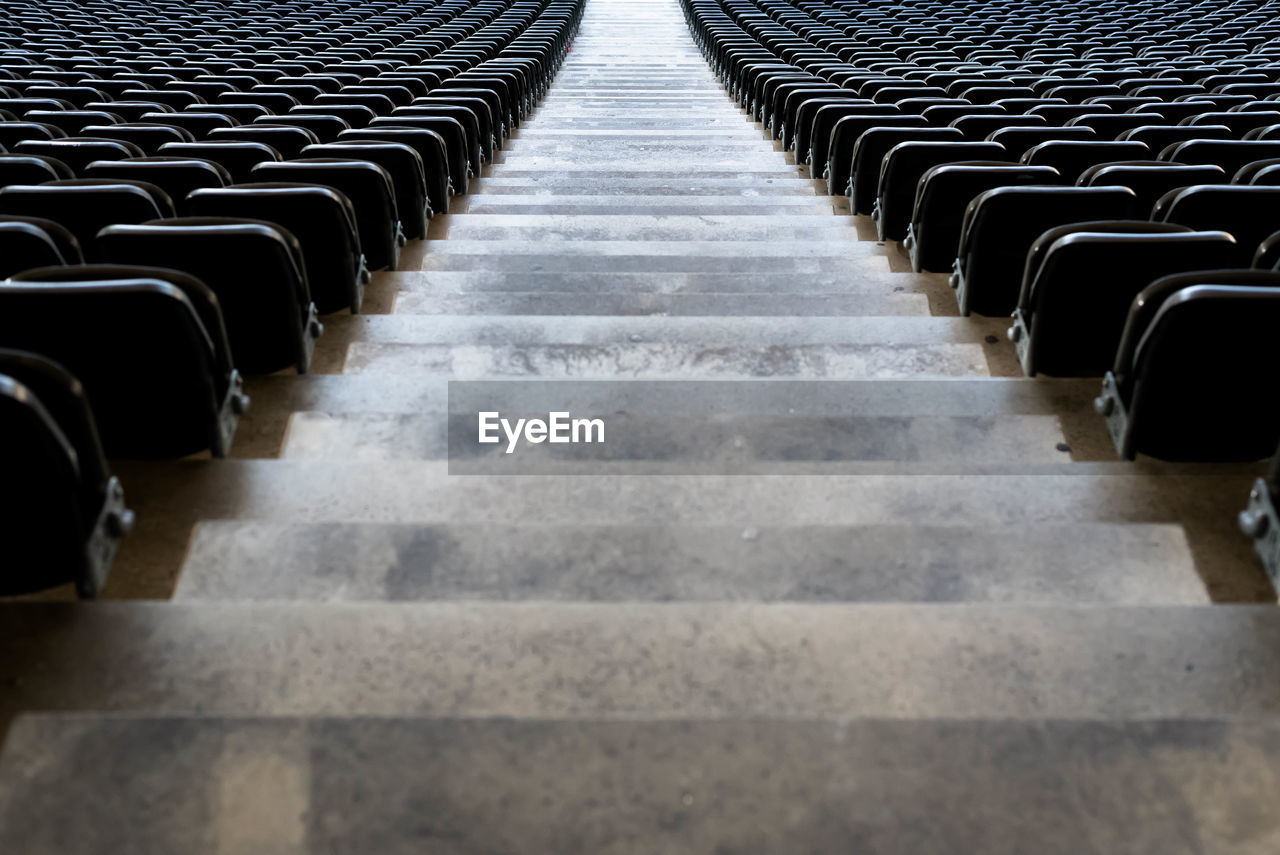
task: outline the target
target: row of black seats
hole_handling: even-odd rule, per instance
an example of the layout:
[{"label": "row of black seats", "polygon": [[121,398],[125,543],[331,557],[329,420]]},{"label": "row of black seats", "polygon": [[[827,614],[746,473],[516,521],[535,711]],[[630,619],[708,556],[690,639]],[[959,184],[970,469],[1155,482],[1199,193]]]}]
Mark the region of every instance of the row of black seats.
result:
[{"label": "row of black seats", "polygon": [[[1280,411],[1269,401],[1276,361],[1267,341],[1280,320],[1280,15],[1271,3],[1216,0],[979,3],[899,0],[873,5],[833,0],[681,0],[694,37],[731,95],[856,213],[873,216],[881,240],[903,241],[917,271],[951,272],[962,311],[1015,317],[1010,333],[1028,375],[1106,376],[1097,404],[1123,458],[1141,453],[1177,460],[1254,460],[1271,455],[1280,439]],[[1278,489],[1277,473],[1259,485],[1248,521],[1276,554],[1275,512],[1258,510]]]},{"label": "row of black seats", "polygon": [[429,217],[443,211],[541,98],[568,51],[583,0],[413,0],[365,3],[330,0],[267,4],[247,0],[186,4],[48,2],[7,4],[0,37],[0,408],[8,486],[3,528],[47,547],[41,560],[0,576],[0,595],[75,581],[82,597],[98,592],[120,536],[132,523],[107,458],[174,458],[204,451],[225,456],[247,402],[240,375],[307,369],[323,312],[358,311],[370,269],[395,268],[404,239],[425,237]]}]

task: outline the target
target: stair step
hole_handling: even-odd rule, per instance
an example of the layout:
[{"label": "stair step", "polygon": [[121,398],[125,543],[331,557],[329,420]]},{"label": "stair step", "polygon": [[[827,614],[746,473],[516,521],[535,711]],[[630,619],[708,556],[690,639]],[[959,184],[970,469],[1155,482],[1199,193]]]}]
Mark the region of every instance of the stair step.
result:
[{"label": "stair step", "polygon": [[[683,272],[628,272],[606,269],[607,265],[598,265],[601,269],[589,272],[579,270],[554,273],[528,270],[417,270],[380,273],[405,299],[406,292],[446,293],[561,292],[574,294],[583,299],[601,295],[633,296],[647,294],[748,295],[774,296],[782,299],[815,294],[839,294],[853,296],[889,296],[910,293],[942,294],[954,304],[956,300],[944,274],[893,273],[883,269],[862,271],[851,277],[848,269],[799,276],[791,273],[761,273],[749,276],[712,270]],[[438,255],[427,262],[440,262]],[[806,315],[797,311],[792,316]]]},{"label": "stair step", "polygon": [[795,177],[773,178],[692,175],[684,178],[658,178],[579,175],[571,176],[558,173],[518,177],[502,174],[480,179],[471,193],[472,199],[491,193],[509,194],[518,192],[554,195],[674,196],[728,194],[750,196],[802,196],[821,201],[829,197],[818,196],[812,181]]},{"label": "stair step", "polygon": [[921,294],[887,294],[879,295],[819,294],[802,295],[761,293],[737,294],[690,294],[543,292],[501,292],[443,293],[426,290],[411,290],[397,294],[394,314],[631,316],[637,315],[686,316],[787,316],[802,315],[825,316],[926,316],[930,314],[928,296]]},{"label": "stair step", "polygon": [[448,525],[312,524],[214,521],[198,525],[175,594],[177,601],[550,601],[633,602],[731,601],[746,602],[949,602],[1191,604],[1208,602],[1181,527],[1171,524],[1002,526],[697,526],[452,524]]},{"label": "stair step", "polygon": [[3,721],[20,711],[144,711],[150,714],[514,717],[908,719],[1185,718],[1280,715],[1280,673],[1274,652],[1280,644],[1280,614],[1271,606],[1033,606],[904,604],[526,603],[298,604],[184,603],[21,604],[0,606],[0,676],[9,688],[0,699]]},{"label": "stair step", "polygon": [[[463,380],[527,378],[590,379],[618,378],[696,380],[771,378],[804,379],[850,379],[988,376],[990,370],[981,344],[908,344],[761,346],[644,343],[606,344],[452,345],[359,340],[349,343],[341,370],[349,374],[383,373],[440,376]],[[381,317],[415,321],[429,316],[394,315]]]},{"label": "stair step", "polygon": [[[865,855],[945,855],[953,852],[1075,854],[1083,851],[1196,855],[1201,852],[1267,853],[1280,835],[1272,806],[1280,795],[1280,725],[1273,721],[1196,720],[1139,722],[1085,721],[531,721],[412,718],[180,718],[41,715],[16,723],[0,771],[10,808],[0,831],[0,847],[27,855],[85,855],[128,850],[139,840],[165,841],[166,851],[261,852],[377,852],[384,855],[435,853],[518,852],[578,853],[659,851],[673,855],[746,851],[768,855],[843,851],[852,840]],[[76,804],[78,821],[68,824],[65,805]]]},{"label": "stair step", "polygon": [[[716,214],[655,216],[620,212],[611,214],[541,215],[467,213],[450,217],[448,234],[452,241],[650,241],[673,242],[835,241],[846,240],[857,244],[858,234],[851,219],[831,216],[825,219],[805,218],[798,223],[773,215],[720,215]],[[854,246],[852,252],[862,252],[861,247]]]},{"label": "stair step", "polygon": [[[755,466],[794,462],[893,461],[991,461],[1050,463],[1065,461],[1070,450],[1056,415],[973,417],[879,417],[856,414],[815,417],[784,413],[748,416],[710,412],[684,416],[630,407],[608,414],[605,442],[592,448],[539,445],[520,449],[521,465],[540,472],[555,472],[566,458],[576,464],[593,461],[644,468],[651,463],[672,464],[731,466],[736,471],[750,472]],[[377,413],[331,415],[323,412],[295,412],[281,456],[286,458],[364,461],[417,460],[461,460],[483,466],[505,453],[502,443],[485,450],[474,443],[478,409],[455,409],[450,413],[385,414]],[[504,415],[546,418],[549,411],[580,412],[549,391],[539,408],[532,410],[500,410]]]},{"label": "stair step", "polygon": [[[806,197],[681,196],[659,198],[600,195],[550,195],[542,196],[489,194],[467,198],[465,213],[468,217],[482,214],[535,216],[540,219],[544,215],[616,215],[669,216],[701,212],[717,216],[740,216],[772,212],[775,217],[810,216],[830,219],[835,211],[833,203],[818,198],[810,199]],[[451,219],[450,226],[458,220]]]}]

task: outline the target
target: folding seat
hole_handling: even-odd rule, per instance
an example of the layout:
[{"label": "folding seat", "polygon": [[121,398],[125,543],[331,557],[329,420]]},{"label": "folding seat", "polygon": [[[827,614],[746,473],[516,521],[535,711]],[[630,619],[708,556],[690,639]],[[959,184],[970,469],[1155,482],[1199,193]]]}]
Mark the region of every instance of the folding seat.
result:
[{"label": "folding seat", "polygon": [[1068,121],[1080,116],[1108,112],[1097,105],[1089,104],[1069,104],[1064,101],[1047,103],[1038,103],[1024,108],[1027,114],[1041,116],[1047,124],[1058,127],[1065,126]]},{"label": "folding seat", "polygon": [[358,313],[369,275],[360,246],[355,213],[350,200],[332,188],[308,184],[284,183],[260,183],[193,191],[188,201],[188,209],[194,217],[251,218],[273,223],[296,237],[300,246],[309,290],[319,313],[324,314],[346,309]]},{"label": "folding seat", "polygon": [[355,136],[364,139],[377,139],[385,136],[384,131],[426,131],[434,133],[444,143],[447,155],[448,171],[454,194],[464,194],[468,191],[468,177],[479,173],[473,171],[472,164],[479,162],[479,152],[471,149],[464,126],[456,119],[446,116],[433,117],[423,116],[392,116],[378,118],[368,127],[339,134],[339,140],[345,140]]},{"label": "folding seat", "polygon": [[1136,213],[1149,212],[1163,195],[1173,189],[1199,184],[1216,184],[1225,182],[1226,176],[1220,167],[1212,165],[1189,165],[1169,163],[1161,161],[1131,161],[1099,164],[1084,170],[1077,182],[1080,186],[1122,186],[1133,190],[1137,197],[1135,208]]},{"label": "folding seat", "polygon": [[[378,147],[385,144],[407,146],[417,154],[421,165],[429,214],[448,213],[448,201],[452,192],[447,147],[440,135],[430,130],[414,128],[371,127],[362,129],[353,129],[342,134],[334,145],[340,148],[354,145],[373,147],[376,162]],[[413,228],[412,224],[407,224],[406,229]]]},{"label": "folding seat", "polygon": [[924,174],[932,168],[943,164],[969,161],[1002,162],[1007,161],[1005,149],[997,143],[967,141],[963,142],[907,141],[896,145],[882,157],[876,194],[871,215],[876,224],[879,239],[900,241],[906,238],[918,187]]},{"label": "folding seat", "polygon": [[260,163],[280,160],[280,155],[273,148],[260,142],[240,141],[205,141],[192,143],[169,143],[162,146],[159,151],[160,156],[207,160],[218,164],[230,174],[233,183],[243,183],[251,180],[252,169]]},{"label": "folding seat", "polygon": [[182,110],[193,104],[205,104],[206,100],[193,92],[174,89],[130,89],[122,92],[118,100],[129,101],[150,101],[171,107],[175,110]]},{"label": "folding seat", "polygon": [[354,208],[361,247],[371,270],[396,269],[400,249],[406,241],[400,222],[393,180],[386,170],[372,162],[335,158],[305,158],[286,162],[260,164],[251,171],[253,182],[285,182],[317,184],[330,187],[349,198]]},{"label": "folding seat", "polygon": [[405,144],[392,142],[340,142],[310,146],[303,151],[304,157],[325,157],[373,162],[382,167],[391,176],[403,229],[408,239],[421,239],[426,237],[428,223],[433,213],[427,194],[427,185],[424,165],[417,151]]},{"label": "folding seat", "polygon": [[1053,376],[1100,377],[1113,365],[1132,299],[1156,279],[1170,274],[1227,266],[1238,245],[1230,235],[1220,231],[1189,231],[1169,223],[1132,221],[1114,224],[1078,223],[1047,231],[1038,238],[1029,252],[1021,290],[1010,333],[1025,373],[1030,377],[1043,373]]},{"label": "folding seat", "polygon": [[1158,154],[1173,145],[1192,140],[1232,140],[1235,135],[1229,128],[1219,125],[1204,125],[1200,126],[1147,124],[1122,133],[1116,138],[1121,141],[1141,142],[1147,145],[1151,152]]},{"label": "folding seat", "polygon": [[1273,355],[1272,337],[1280,322],[1280,274],[1272,271],[1206,269],[1160,277],[1143,289],[1129,309],[1118,349],[1095,405],[1106,421],[1119,455],[1128,461],[1141,454],[1172,461],[1251,461],[1270,456],[1280,438],[1280,411],[1271,399]]},{"label": "folding seat", "polygon": [[774,139],[782,140],[785,148],[791,148],[791,142],[794,136],[796,117],[800,104],[807,100],[843,95],[853,96],[852,92],[834,84],[825,82],[803,82],[793,85],[782,85],[775,90],[772,107],[767,113],[769,119],[764,128],[771,133]]},{"label": "folding seat", "polygon": [[26,88],[24,95],[29,98],[43,98],[63,100],[69,102],[77,109],[83,109],[86,103],[105,100],[108,96],[101,90],[92,87],[82,86],[49,85],[45,86],[31,86]]},{"label": "folding seat", "polygon": [[1088,127],[1093,129],[1101,140],[1116,140],[1123,133],[1146,125],[1157,124],[1163,122],[1163,117],[1158,114],[1134,113],[1100,113],[1082,115],[1068,121],[1065,127]]},{"label": "folding seat", "polygon": [[213,291],[221,307],[230,345],[238,369],[247,374],[267,374],[293,366],[301,374],[307,370],[316,340],[323,330],[310,297],[298,240],[273,224],[254,220],[191,217],[158,220],[138,225],[112,225],[102,231],[94,243],[99,258],[114,264],[145,264],[181,271],[201,281]]},{"label": "folding seat", "polygon": [[171,142],[192,142],[195,138],[191,132],[183,128],[165,124],[147,123],[122,123],[113,125],[89,126],[83,129],[84,135],[104,139],[120,140],[136,146],[146,154],[155,154],[161,145]]},{"label": "folding seat", "polygon": [[1100,139],[1094,130],[1086,127],[1064,127],[1036,125],[1009,127],[996,130],[988,136],[988,140],[1003,144],[1013,160],[1018,159],[1035,146],[1048,141],[1094,141]]},{"label": "folding seat", "polygon": [[1237,242],[1235,252],[1222,266],[1246,267],[1251,263],[1254,251],[1267,236],[1280,229],[1280,187],[1225,185],[1199,185],[1172,190],[1158,200],[1151,215],[1152,221],[1178,224],[1201,230],[1215,229],[1230,233]]},{"label": "folding seat", "polygon": [[195,140],[203,140],[208,138],[211,131],[215,129],[235,127],[239,124],[237,120],[223,114],[188,110],[173,112],[145,113],[141,120],[149,123],[162,124],[184,129],[190,133]]},{"label": "folding seat", "polygon": [[0,280],[27,269],[51,265],[63,265],[78,262],[79,258],[71,259],[64,257],[58,241],[48,230],[33,222],[34,218],[23,219],[0,217]]},{"label": "folding seat", "polygon": [[228,141],[255,142],[267,145],[279,154],[282,159],[296,158],[306,146],[320,142],[314,132],[302,127],[261,123],[254,123],[249,125],[216,129],[210,132],[207,138],[209,142],[224,142]]},{"label": "folding seat", "polygon": [[1056,97],[1065,99],[1069,103],[1082,103],[1087,99],[1101,96],[1130,94],[1139,95],[1147,94],[1142,92],[1124,93],[1116,85],[1081,83],[1069,83],[1071,84],[1058,85],[1044,91],[1043,94],[1049,97]]},{"label": "folding seat", "polygon": [[[815,113],[810,136],[810,148],[803,161],[810,165],[812,174],[821,178],[827,169],[829,154],[832,148],[836,125],[844,118],[859,116],[870,118],[902,115],[901,109],[893,105],[882,105],[860,104],[856,102],[844,105],[833,104],[822,107]],[[844,156],[850,157],[855,136],[848,136]],[[915,122],[919,126],[924,126],[930,123],[916,116]]]},{"label": "folding seat", "polygon": [[962,314],[977,313],[990,316],[1009,316],[1016,307],[1028,251],[1039,236],[1051,228],[1075,222],[1124,219],[1133,216],[1136,197],[1133,191],[1122,187],[1094,187],[1010,186],[986,191],[977,196],[965,211],[958,247],[955,272],[951,279]]},{"label": "folding seat", "polygon": [[37,155],[9,154],[0,154],[0,187],[18,184],[39,184],[74,176],[70,168],[55,158]]},{"label": "folding seat", "polygon": [[0,423],[5,425],[5,442],[0,445],[0,467],[5,473],[5,487],[0,504],[0,535],[10,548],[0,580],[0,595],[24,594],[72,583],[81,598],[95,598],[105,583],[120,540],[133,526],[133,516],[124,503],[124,495],[118,479],[111,475],[100,444],[91,411],[80,382],[63,367],[41,355],[10,349],[0,350]]},{"label": "folding seat", "polygon": [[1177,124],[1190,117],[1215,110],[1215,106],[1207,102],[1197,101],[1182,101],[1180,102],[1160,102],[1147,104],[1143,108],[1143,112],[1161,114],[1167,124]]},{"label": "folding seat", "polygon": [[1027,185],[1052,185],[1061,181],[1057,171],[1050,167],[991,162],[950,164],[932,167],[920,179],[905,243],[915,271],[950,272],[955,264],[964,214],[971,202],[983,192],[1000,187]]},{"label": "folding seat", "polygon": [[115,458],[166,459],[207,451],[220,458],[229,453],[239,416],[248,406],[238,371],[234,367],[219,303],[210,289],[197,279],[174,269],[92,264],[84,267],[52,267],[29,270],[13,278],[15,288],[0,290],[0,301],[16,310],[27,309],[31,324],[7,324],[4,337],[59,361],[83,380],[108,455]]},{"label": "folding seat", "polygon": [[22,115],[24,121],[46,124],[58,127],[69,136],[86,136],[83,130],[86,126],[118,124],[124,120],[117,114],[104,111],[68,110],[31,110]]},{"label": "folding seat", "polygon": [[90,163],[97,160],[109,160],[143,156],[144,152],[135,145],[128,142],[70,137],[50,140],[25,140],[14,145],[13,152],[20,154],[34,154],[55,158],[68,166],[77,175]]},{"label": "folding seat", "polygon": [[1026,151],[1021,158],[1021,162],[1031,165],[1048,165],[1057,169],[1065,183],[1074,183],[1085,169],[1095,164],[1143,159],[1151,154],[1144,143],[1129,141],[1067,140],[1051,140],[1039,144]]},{"label": "folding seat", "polygon": [[0,189],[0,214],[45,218],[60,223],[73,234],[82,246],[88,246],[100,229],[113,223],[142,222],[172,213],[172,204],[160,189],[142,182],[120,180],[62,179],[38,185],[14,185]]},{"label": "folding seat", "polygon": [[[1259,174],[1274,166],[1280,165],[1280,158],[1269,158],[1251,162],[1241,167],[1230,179],[1229,183],[1242,185],[1260,184],[1255,180]],[[1198,182],[1201,183],[1228,183],[1226,180],[1215,182]],[[1262,184],[1268,183],[1264,181]]]},{"label": "folding seat", "polygon": [[1001,113],[985,115],[963,115],[951,121],[948,126],[961,130],[967,140],[984,141],[993,133],[998,130],[1011,127],[1043,126],[1047,125],[1043,117],[1026,114],[1014,114]]},{"label": "folding seat", "polygon": [[331,113],[319,114],[291,112],[287,114],[264,117],[255,120],[250,126],[264,125],[274,127],[294,127],[307,130],[320,142],[330,142],[336,139],[339,134],[353,126],[344,119]]},{"label": "folding seat", "polygon": [[[814,130],[817,124],[819,113],[823,108],[830,107],[850,109],[859,105],[866,106],[869,102],[848,94],[825,97],[814,97],[803,100],[797,107],[794,120],[787,126],[791,129],[787,135],[790,142],[789,148],[795,153],[797,163],[808,164]],[[824,124],[825,133],[829,133],[829,128],[835,123],[833,118]]]},{"label": "folding seat", "polygon": [[395,109],[392,115],[379,118],[373,122],[374,126],[400,124],[411,126],[427,127],[442,133],[447,142],[449,138],[439,126],[431,124],[419,124],[416,119],[437,120],[443,118],[455,119],[462,127],[466,135],[466,149],[471,175],[480,176],[483,163],[491,161],[492,148],[483,141],[491,138],[482,133],[482,126],[475,112],[470,108],[441,103],[420,103],[416,101],[412,106]]},{"label": "folding seat", "polygon": [[860,135],[854,147],[850,172],[848,192],[851,210],[861,214],[871,214],[876,202],[882,165],[884,158],[894,146],[904,142],[965,142],[964,136],[959,130],[951,128],[872,127]]},{"label": "folding seat", "polygon": [[1251,162],[1280,156],[1280,140],[1263,141],[1225,140],[1211,140],[1197,139],[1174,144],[1161,151],[1159,159],[1184,163],[1209,163],[1219,165],[1229,175],[1233,175],[1241,168]]},{"label": "folding seat", "polygon": [[154,156],[118,161],[107,161],[91,163],[84,172],[87,178],[114,180],[121,179],[146,182],[163,190],[173,202],[176,213],[185,216],[188,195],[195,189],[225,186],[232,183],[231,175],[225,168],[212,161],[190,158],[163,156]]},{"label": "folding seat", "polygon": [[11,121],[0,121],[0,146],[10,150],[19,142],[26,140],[47,140],[66,137],[66,133],[55,126],[42,123]]},{"label": "folding seat", "polygon": [[506,109],[497,93],[487,88],[454,86],[450,87],[450,81],[445,81],[444,87],[414,99],[408,107],[396,109],[407,109],[415,105],[426,105],[437,103],[468,107],[475,113],[481,125],[481,140],[489,139],[492,148],[501,148],[502,142],[509,134],[511,129],[506,120]]}]

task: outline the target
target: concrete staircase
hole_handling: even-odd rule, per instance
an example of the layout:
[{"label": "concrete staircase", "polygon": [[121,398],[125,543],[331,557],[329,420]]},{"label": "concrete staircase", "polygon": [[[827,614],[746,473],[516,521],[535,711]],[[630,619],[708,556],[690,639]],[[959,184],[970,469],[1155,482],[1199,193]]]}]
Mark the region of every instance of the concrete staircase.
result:
[{"label": "concrete staircase", "polygon": [[[328,318],[313,375],[257,378],[232,460],[117,466],[140,521],[114,569],[108,604],[0,604],[0,720],[13,721],[0,767],[0,852],[31,853],[708,853],[1274,853],[1279,845],[1280,624],[1272,590],[1233,523],[1258,468],[1117,463],[1092,405],[1096,382],[1021,379],[1000,320],[958,318],[944,276],[910,274],[899,247],[880,245],[729,101],[691,41],[674,0],[595,0],[553,91],[466,197],[368,291],[369,315]],[[532,455],[522,471],[451,472],[449,380],[495,380],[513,411],[553,407],[607,414],[614,441],[603,458]]]}]

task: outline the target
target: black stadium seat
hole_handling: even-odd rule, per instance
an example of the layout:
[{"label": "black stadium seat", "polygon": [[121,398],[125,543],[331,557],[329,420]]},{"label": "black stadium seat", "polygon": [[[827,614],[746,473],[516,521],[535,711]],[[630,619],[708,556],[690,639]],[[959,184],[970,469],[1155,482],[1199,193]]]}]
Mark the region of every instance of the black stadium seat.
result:
[{"label": "black stadium seat", "polygon": [[1006,160],[1004,147],[997,143],[964,141],[960,142],[908,141],[894,146],[882,159],[876,196],[871,215],[876,224],[879,239],[900,241],[906,238],[920,181],[926,172],[935,166],[970,161],[996,162]]},{"label": "black stadium seat", "polygon": [[16,185],[0,188],[0,214],[39,217],[59,222],[72,233],[83,247],[91,246],[93,239],[102,228],[117,223],[138,223],[172,214],[172,210],[165,211],[157,202],[157,197],[139,182],[102,180],[85,183],[72,179],[36,185]]},{"label": "black stadium seat", "polygon": [[1231,236],[1221,231],[1191,231],[1170,224],[1133,221],[1112,224],[1078,223],[1044,232],[1030,251],[1010,334],[1026,375],[1102,377],[1114,361],[1130,302],[1151,282],[1164,275],[1228,265],[1237,247]]},{"label": "black stadium seat", "polygon": [[1130,309],[1114,364],[1106,376],[1097,408],[1106,419],[1121,458],[1144,454],[1167,460],[1255,460],[1271,455],[1280,439],[1280,411],[1266,392],[1271,382],[1272,353],[1271,338],[1280,323],[1280,273],[1249,270],[1204,270],[1161,277],[1142,290]]},{"label": "black stadium seat", "polygon": [[1158,222],[1174,223],[1202,230],[1214,229],[1231,233],[1236,240],[1236,250],[1228,264],[1243,267],[1249,266],[1257,247],[1267,237],[1280,229],[1280,187],[1225,185],[1198,185],[1170,191],[1157,202],[1151,218]]},{"label": "black stadium seat", "polygon": [[1016,307],[1027,255],[1034,242],[1048,229],[1075,222],[1122,219],[1134,216],[1135,193],[1124,187],[1001,187],[981,194],[971,202],[964,215],[952,284],[956,291],[962,314],[976,313],[993,316],[1008,316]]},{"label": "black stadium seat", "polygon": [[[83,387],[64,367],[41,355],[8,348],[0,350],[0,422],[5,428],[5,442],[0,445],[0,465],[6,476],[0,496],[0,535],[7,547],[6,562],[0,573],[0,595],[24,594],[73,582],[80,597],[93,599],[103,587],[120,541],[133,526],[133,514],[125,507],[123,490],[106,463]],[[4,292],[13,287],[0,284],[0,302],[5,300]]]},{"label": "black stadium seat", "polygon": [[225,186],[233,182],[230,173],[218,164],[208,160],[165,156],[155,156],[114,161],[103,161],[91,163],[84,171],[86,177],[104,180],[128,180],[145,182],[163,190],[172,201],[177,214],[186,216],[188,195],[195,189]]},{"label": "black stadium seat", "polygon": [[323,330],[308,291],[301,250],[295,237],[269,223],[252,220],[195,217],[159,220],[139,225],[112,225],[101,232],[95,242],[97,256],[108,263],[164,267],[187,273],[203,282],[218,296],[237,369],[247,374],[265,374],[293,366],[300,373],[307,371],[316,340]]},{"label": "black stadium seat", "polygon": [[26,271],[0,287],[0,337],[7,344],[39,353],[57,361],[79,378],[91,403],[106,454],[114,458],[174,458],[205,451],[224,457],[229,451],[239,416],[249,404],[234,366],[217,300],[204,284],[190,276],[171,269],[101,265],[82,267],[48,267]]},{"label": "black stadium seat", "polygon": [[1159,161],[1132,161],[1124,162],[1103,163],[1088,168],[1082,173],[1077,182],[1079,186],[1122,186],[1133,190],[1137,197],[1135,212],[1141,214],[1150,212],[1161,197],[1171,190],[1198,184],[1222,183],[1227,177],[1220,167],[1211,164],[1193,165],[1178,164]]},{"label": "black stadium seat", "polygon": [[334,189],[349,198],[355,211],[361,246],[371,270],[395,269],[398,263],[399,252],[405,241],[400,222],[393,179],[387,171],[375,163],[353,159],[314,157],[276,163],[263,163],[251,170],[254,182],[288,182],[320,184]]},{"label": "black stadium seat", "polygon": [[950,272],[954,267],[965,213],[971,202],[983,192],[1001,187],[1027,185],[1052,185],[1059,182],[1060,175],[1051,167],[993,162],[989,163],[949,164],[933,167],[920,179],[914,201],[912,215],[905,244],[915,271]]},{"label": "black stadium seat", "polygon": [[301,249],[308,285],[318,311],[323,314],[346,309],[358,312],[369,273],[362,254],[356,224],[356,215],[348,198],[335,190],[311,184],[283,183],[261,183],[197,190],[187,200],[191,217],[253,218],[274,223],[296,237]]},{"label": "black stadium seat", "polygon": [[0,280],[29,268],[51,265],[64,265],[71,262],[63,256],[55,239],[44,229],[35,223],[0,219]]}]

